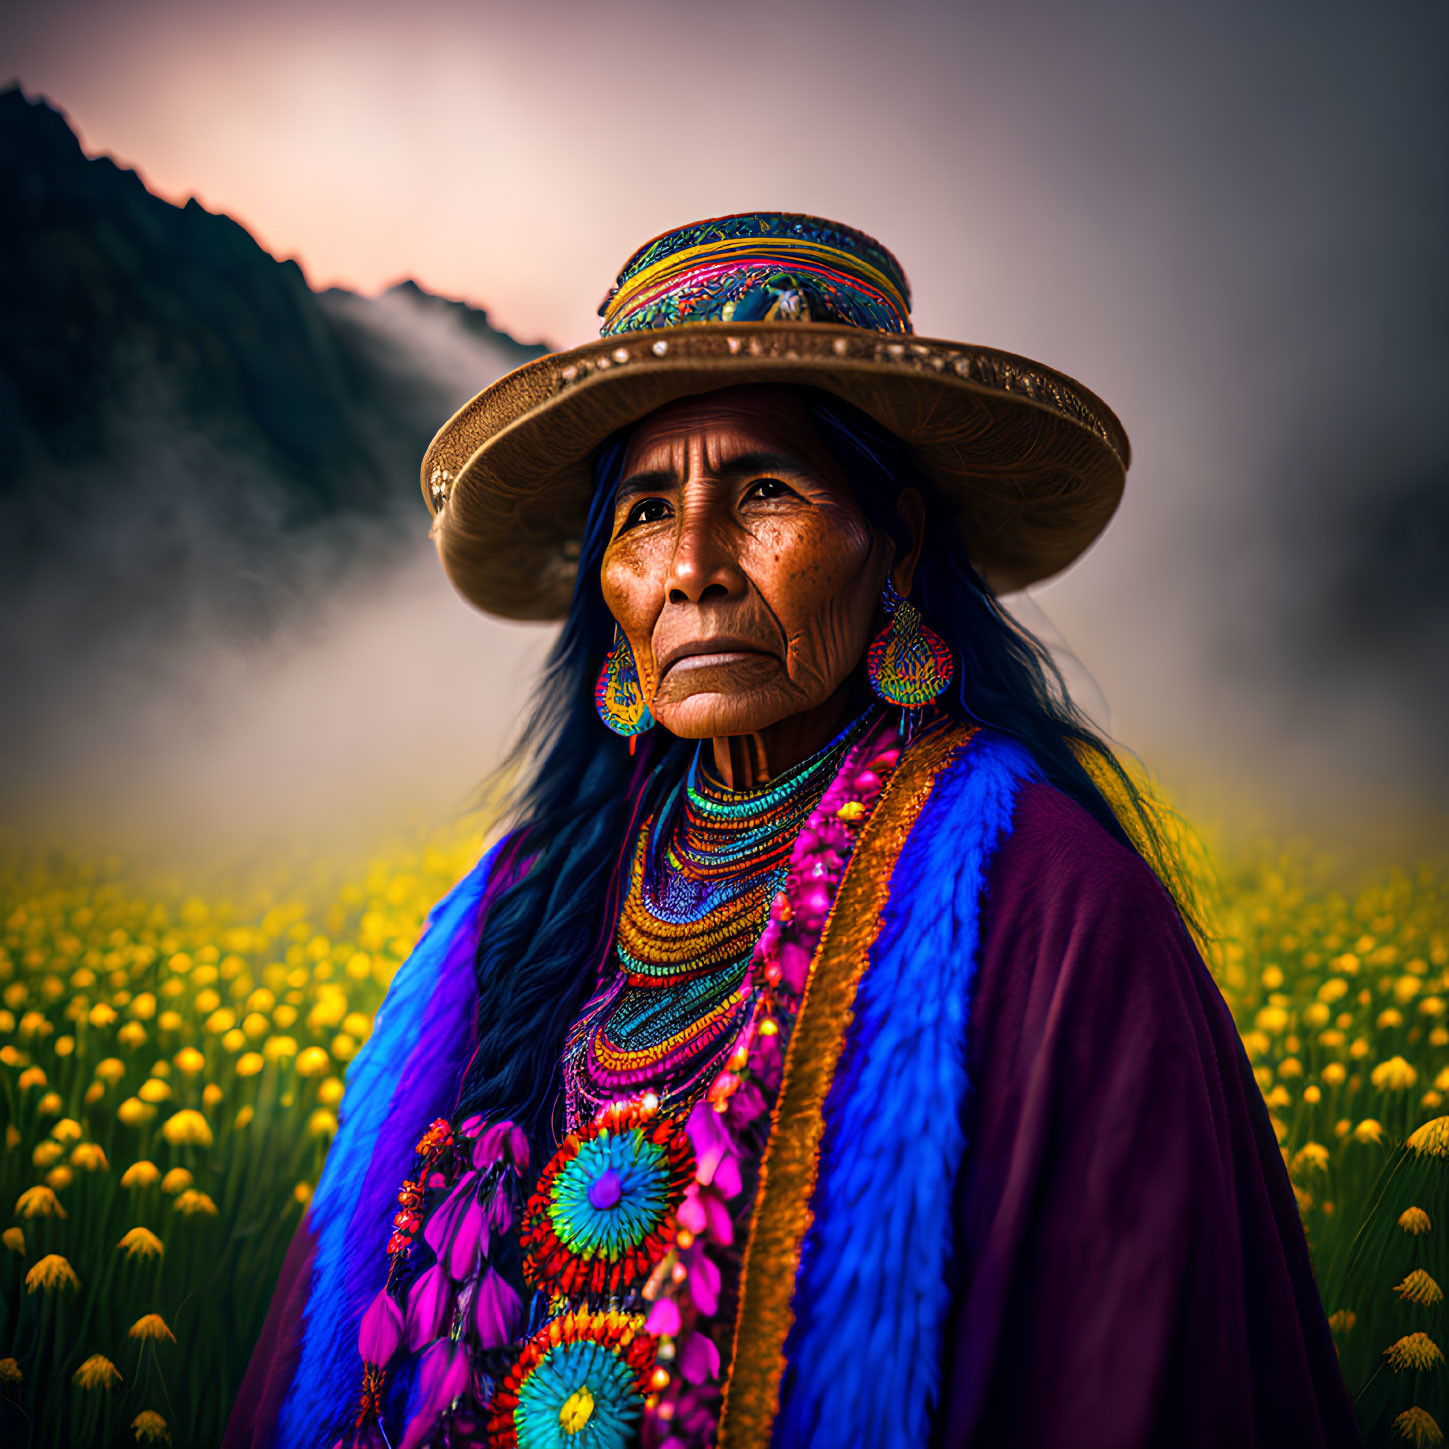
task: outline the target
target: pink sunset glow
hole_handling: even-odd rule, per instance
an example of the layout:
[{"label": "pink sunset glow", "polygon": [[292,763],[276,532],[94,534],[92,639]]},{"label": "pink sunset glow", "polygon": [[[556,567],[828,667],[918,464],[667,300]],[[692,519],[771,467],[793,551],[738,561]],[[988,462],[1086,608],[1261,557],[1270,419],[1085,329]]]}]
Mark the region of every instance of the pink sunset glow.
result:
[{"label": "pink sunset glow", "polygon": [[[1116,733],[1155,761],[1201,761],[1209,776],[1294,742],[1267,788],[1324,777],[1348,740],[1382,739],[1384,760],[1418,727],[1375,686],[1336,685],[1310,707],[1273,677],[1286,656],[1261,650],[1264,613],[1314,599],[1333,582],[1305,564],[1287,501],[1270,536],[1274,500],[1320,497],[1326,457],[1343,466],[1346,491],[1381,467],[1380,437],[1410,438],[1434,394],[1432,320],[1417,283],[1438,253],[1444,127],[1430,8],[1384,15],[1359,6],[1166,9],[1139,0],[1001,8],[912,1],[889,9],[848,0],[780,4],[577,3],[217,4],[72,2],[14,8],[0,24],[6,69],[66,111],[88,149],[136,167],[155,191],[235,216],[275,255],[297,257],[312,284],[375,291],[403,278],[480,305],[516,336],[570,346],[596,332],[595,308],[625,257],[646,238],[690,219],[759,207],[812,211],[869,230],[899,255],[914,288],[917,331],[1024,352],[1078,377],[1117,409],[1135,445],[1121,516],[1079,567],[1036,593],[1107,696]],[[1364,397],[1355,358],[1395,358],[1397,382]]]}]

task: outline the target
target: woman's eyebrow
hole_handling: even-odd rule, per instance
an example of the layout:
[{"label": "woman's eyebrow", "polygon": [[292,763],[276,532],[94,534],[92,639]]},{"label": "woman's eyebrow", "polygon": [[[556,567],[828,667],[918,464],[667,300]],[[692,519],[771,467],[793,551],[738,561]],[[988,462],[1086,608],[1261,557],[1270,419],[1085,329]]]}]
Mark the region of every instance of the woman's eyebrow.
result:
[{"label": "woman's eyebrow", "polygon": [[[721,481],[758,473],[778,473],[799,474],[808,470],[806,463],[798,457],[783,452],[759,450],[737,455],[727,460],[713,476]],[[678,485],[678,476],[672,469],[664,468],[635,473],[619,482],[616,492],[616,503],[634,496]]]}]

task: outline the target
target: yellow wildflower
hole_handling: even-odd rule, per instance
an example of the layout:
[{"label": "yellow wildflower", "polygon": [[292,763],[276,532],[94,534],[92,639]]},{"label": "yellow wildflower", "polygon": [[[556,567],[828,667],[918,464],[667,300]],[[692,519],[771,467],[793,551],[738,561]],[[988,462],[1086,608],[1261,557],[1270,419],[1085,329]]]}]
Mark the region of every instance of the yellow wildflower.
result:
[{"label": "yellow wildflower", "polygon": [[0,1241],[7,1248],[23,1256],[26,1250],[23,1230],[17,1226],[12,1226],[0,1234]]},{"label": "yellow wildflower", "polygon": [[155,1014],[157,1005],[155,996],[149,992],[141,992],[130,1003],[129,1011],[132,1016],[141,1020],[150,1020]]},{"label": "yellow wildflower", "polygon": [[78,1141],[84,1136],[83,1128],[78,1122],[70,1118],[63,1118],[52,1127],[51,1134],[57,1142],[64,1143]]},{"label": "yellow wildflower", "polygon": [[267,1017],[258,1012],[248,1013],[242,1021],[241,1028],[247,1037],[253,1040],[257,1040],[269,1031],[271,1024]]},{"label": "yellow wildflower", "polygon": [[125,1250],[128,1259],[139,1257],[144,1258],[160,1257],[164,1251],[164,1247],[160,1239],[146,1227],[138,1226],[128,1231],[116,1245],[118,1250]]},{"label": "yellow wildflower", "polygon": [[1420,1100],[1421,1106],[1428,1110],[1435,1110],[1442,1104],[1444,1099],[1441,1092],[1431,1089],[1423,1094]]},{"label": "yellow wildflower", "polygon": [[335,1134],[338,1128],[338,1122],[336,1116],[328,1110],[319,1108],[310,1115],[308,1129],[311,1135],[319,1137],[330,1137]]},{"label": "yellow wildflower", "polygon": [[46,1174],[46,1181],[54,1189],[59,1190],[69,1186],[73,1177],[71,1168],[62,1164],[54,1167]]},{"label": "yellow wildflower", "polygon": [[1423,1209],[1416,1206],[1410,1206],[1397,1219],[1398,1225],[1404,1232],[1416,1236],[1428,1233],[1431,1229],[1431,1221],[1427,1213]]},{"label": "yellow wildflower", "polygon": [[1427,1411],[1417,1406],[1412,1406],[1394,1418],[1392,1425],[1401,1438],[1413,1445],[1415,1449],[1434,1449],[1444,1443],[1444,1435],[1437,1422]]},{"label": "yellow wildflower", "polygon": [[235,1121],[235,1129],[240,1130],[246,1128],[254,1118],[254,1109],[248,1105],[241,1108],[238,1112]]},{"label": "yellow wildflower", "polygon": [[247,1039],[245,1033],[239,1028],[234,1028],[225,1032],[222,1038],[222,1047],[228,1052],[234,1054],[239,1051],[246,1043]]},{"label": "yellow wildflower", "polygon": [[38,1143],[32,1154],[32,1161],[35,1166],[43,1170],[49,1168],[59,1161],[64,1152],[63,1145],[54,1141],[46,1140]]},{"label": "yellow wildflower", "polygon": [[173,1033],[179,1031],[183,1025],[183,1018],[175,1010],[169,1010],[161,1013],[157,1020],[157,1026],[162,1032]]},{"label": "yellow wildflower", "polygon": [[352,1012],[345,1017],[342,1024],[343,1032],[360,1041],[366,1040],[370,1035],[372,1030],[372,1017],[360,1012]]},{"label": "yellow wildflower", "polygon": [[1428,1335],[1420,1331],[1404,1336],[1384,1351],[1384,1356],[1395,1372],[1411,1369],[1422,1372],[1435,1368],[1444,1362],[1444,1354]]},{"label": "yellow wildflower", "polygon": [[23,1374],[16,1359],[12,1357],[0,1358],[0,1384],[17,1385],[23,1382]]},{"label": "yellow wildflower", "polygon": [[38,1113],[43,1116],[52,1116],[57,1115],[62,1111],[63,1103],[61,1096],[55,1092],[49,1092],[42,1097],[38,1105]]},{"label": "yellow wildflower", "polygon": [[145,1028],[137,1021],[132,1020],[123,1024],[117,1033],[117,1040],[124,1046],[132,1048],[138,1047],[145,1042],[147,1034]]},{"label": "yellow wildflower", "polygon": [[314,1190],[312,1185],[305,1181],[301,1181],[296,1184],[293,1194],[295,1200],[305,1206],[312,1198]]},{"label": "yellow wildflower", "polygon": [[174,1195],[193,1185],[194,1178],[191,1172],[183,1167],[177,1167],[168,1171],[162,1179],[161,1183],[162,1191],[169,1195]]},{"label": "yellow wildflower", "polygon": [[253,991],[247,1000],[246,1005],[248,1012],[266,1013],[272,1010],[276,1003],[276,999],[273,993],[265,987],[260,987]]},{"label": "yellow wildflower", "polygon": [[187,1076],[193,1076],[201,1072],[205,1066],[205,1059],[202,1053],[194,1047],[188,1046],[178,1051],[173,1059],[178,1069]]},{"label": "yellow wildflower", "polygon": [[73,1166],[86,1171],[108,1170],[108,1162],[103,1149],[98,1143],[78,1143],[71,1153],[70,1161]]},{"label": "yellow wildflower", "polygon": [[1449,1116],[1442,1116],[1430,1120],[1419,1127],[1408,1137],[1407,1144],[1419,1155],[1425,1154],[1436,1157],[1449,1157]]},{"label": "yellow wildflower", "polygon": [[218,1216],[218,1210],[213,1200],[206,1193],[194,1190],[188,1190],[181,1193],[176,1199],[174,1208],[185,1216],[199,1214],[210,1216]]},{"label": "yellow wildflower", "polygon": [[162,1128],[163,1135],[169,1144],[209,1147],[213,1144],[213,1133],[205,1118],[196,1109],[185,1109],[170,1117]]},{"label": "yellow wildflower", "polygon": [[325,1072],[330,1064],[326,1051],[320,1047],[311,1046],[302,1050],[297,1056],[295,1067],[298,1075],[305,1077],[317,1076]]},{"label": "yellow wildflower", "polygon": [[123,1188],[145,1188],[151,1186],[160,1179],[159,1169],[149,1160],[141,1159],[132,1164],[122,1175],[120,1182]]},{"label": "yellow wildflower", "polygon": [[27,1091],[34,1087],[45,1087],[47,1078],[44,1070],[38,1066],[31,1066],[22,1072],[17,1080],[17,1084],[20,1090]]},{"label": "yellow wildflower", "polygon": [[143,1102],[151,1104],[158,1104],[167,1100],[171,1094],[171,1089],[167,1082],[152,1077],[145,1081],[138,1090],[137,1095]]},{"label": "yellow wildflower", "polygon": [[207,1083],[203,1090],[202,1099],[205,1106],[215,1108],[223,1099],[224,1094],[219,1086],[215,1083]]},{"label": "yellow wildflower", "polygon": [[1350,1310],[1339,1310],[1328,1316],[1328,1323],[1332,1332],[1336,1334],[1349,1332],[1354,1326],[1356,1322],[1356,1314]]},{"label": "yellow wildflower", "polygon": [[1347,1038],[1343,1030],[1335,1028],[1321,1033],[1319,1039],[1320,1043],[1328,1050],[1337,1050],[1343,1046]]},{"label": "yellow wildflower", "polygon": [[263,1053],[270,1060],[277,1061],[284,1058],[295,1057],[297,1053],[297,1043],[293,1037],[285,1035],[278,1035],[268,1038],[263,1047]]},{"label": "yellow wildflower", "polygon": [[58,1217],[64,1219],[67,1215],[54,1193],[48,1186],[38,1185],[28,1189],[21,1194],[16,1204],[16,1214],[25,1218],[48,1217]]},{"label": "yellow wildflower", "polygon": [[246,1052],[237,1061],[235,1068],[236,1075],[243,1078],[253,1076],[262,1070],[264,1063],[263,1057],[258,1052]]},{"label": "yellow wildflower", "polygon": [[1346,1080],[1347,1072],[1343,1063],[1328,1063],[1323,1069],[1321,1073],[1322,1080],[1327,1084],[1333,1086],[1340,1085]]},{"label": "yellow wildflower", "polygon": [[78,1289],[80,1285],[72,1266],[66,1258],[57,1254],[48,1254],[40,1259],[28,1272],[25,1279],[26,1292],[33,1293],[39,1290],[49,1291],[61,1288]]},{"label": "yellow wildflower", "polygon": [[1321,1100],[1321,1090],[1317,1085],[1311,1084],[1303,1090],[1303,1100],[1311,1105],[1316,1104]]},{"label": "yellow wildflower", "polygon": [[1401,1056],[1395,1055],[1375,1067],[1370,1074],[1370,1080],[1375,1087],[1384,1090],[1404,1090],[1413,1086],[1417,1079],[1417,1070]]},{"label": "yellow wildflower", "polygon": [[84,1100],[87,1106],[93,1105],[100,1101],[104,1095],[105,1087],[102,1082],[92,1082],[84,1094]]},{"label": "yellow wildflower", "polygon": [[1329,1149],[1313,1140],[1304,1144],[1294,1156],[1293,1167],[1295,1171],[1307,1169],[1321,1171],[1326,1170],[1330,1157]]},{"label": "yellow wildflower", "polygon": [[1431,1305],[1443,1301],[1443,1293],[1436,1281],[1423,1269],[1416,1269],[1410,1273],[1393,1289],[1402,1300],[1422,1305]]},{"label": "yellow wildflower", "polygon": [[125,1125],[135,1127],[143,1124],[155,1115],[156,1108],[137,1097],[130,1097],[121,1103],[117,1110],[117,1118]]},{"label": "yellow wildflower", "polygon": [[1304,1072],[1301,1062],[1295,1057],[1286,1057],[1279,1065],[1278,1070],[1279,1078],[1291,1078],[1301,1076]]},{"label": "yellow wildflower", "polygon": [[357,1049],[357,1043],[348,1033],[340,1033],[332,1040],[331,1049],[332,1056],[343,1063],[349,1061],[355,1056]]},{"label": "yellow wildflower", "polygon": [[1348,983],[1340,978],[1330,978],[1319,987],[1317,994],[1319,1002],[1330,1004],[1340,999],[1348,993]]},{"label": "yellow wildflower", "polygon": [[108,1057],[99,1062],[94,1070],[97,1078],[112,1084],[119,1082],[126,1072],[126,1067],[120,1059],[112,1057]]},{"label": "yellow wildflower", "polygon": [[221,997],[214,989],[208,988],[198,992],[194,1000],[195,1010],[201,1015],[205,1016],[218,1010],[221,1005]]},{"label": "yellow wildflower", "polygon": [[1350,1056],[1357,1060],[1369,1055],[1372,1049],[1370,1043],[1361,1037],[1351,1043],[1349,1049]]},{"label": "yellow wildflower", "polygon": [[104,1002],[100,1002],[93,1006],[89,1013],[89,1020],[92,1025],[98,1028],[104,1028],[113,1024],[117,1018],[117,1013],[110,1005]]},{"label": "yellow wildflower", "polygon": [[340,1078],[331,1075],[318,1086],[318,1101],[323,1105],[335,1107],[343,1099],[343,1084]]},{"label": "yellow wildflower", "polygon": [[1379,1143],[1384,1135],[1384,1129],[1378,1121],[1373,1119],[1363,1119],[1353,1130],[1352,1134],[1356,1141]]},{"label": "yellow wildflower", "polygon": [[137,1442],[141,1441],[170,1443],[170,1437],[165,1420],[156,1411],[146,1410],[136,1416],[131,1425],[134,1431]]},{"label": "yellow wildflower", "polygon": [[175,1336],[158,1313],[149,1313],[138,1319],[128,1330],[128,1336],[133,1339],[143,1341],[159,1341],[167,1338],[175,1342]]},{"label": "yellow wildflower", "polygon": [[207,1031],[214,1035],[221,1035],[230,1031],[236,1025],[236,1017],[233,1011],[224,1007],[220,1007],[208,1016],[205,1023]]},{"label": "yellow wildflower", "polygon": [[85,1390],[103,1389],[108,1390],[121,1381],[121,1376],[113,1363],[103,1355],[96,1354],[83,1361],[73,1376],[73,1382],[79,1387]]}]

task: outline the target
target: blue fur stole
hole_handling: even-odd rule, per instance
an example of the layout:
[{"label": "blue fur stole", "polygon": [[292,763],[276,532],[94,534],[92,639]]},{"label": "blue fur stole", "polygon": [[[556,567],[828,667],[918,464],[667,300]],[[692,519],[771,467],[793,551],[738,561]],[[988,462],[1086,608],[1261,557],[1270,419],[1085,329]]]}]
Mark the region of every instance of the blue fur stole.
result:
[{"label": "blue fur stole", "polygon": [[357,1338],[360,1317],[385,1281],[388,1265],[385,1249],[397,1191],[413,1164],[415,1143],[433,1119],[451,1114],[457,1083],[471,1046],[476,995],[474,964],[481,911],[497,846],[434,909],[418,945],[399,970],[376,1017],[374,1031],[349,1068],[339,1126],[308,1214],[317,1241],[297,1369],[279,1416],[275,1443],[288,1449],[331,1445],[326,1436],[362,1387]]},{"label": "blue fur stole", "polygon": [[935,1406],[950,1293],[947,1272],[953,1248],[952,1196],[966,1144],[963,1117],[967,1093],[966,1044],[972,985],[978,958],[979,912],[986,871],[997,844],[1009,831],[1018,787],[1039,773],[1019,745],[983,732],[939,779],[896,864],[889,901],[857,997],[843,1057],[825,1104],[825,1122],[811,1228],[802,1247],[774,1444],[786,1449],[899,1449],[926,1445]]}]

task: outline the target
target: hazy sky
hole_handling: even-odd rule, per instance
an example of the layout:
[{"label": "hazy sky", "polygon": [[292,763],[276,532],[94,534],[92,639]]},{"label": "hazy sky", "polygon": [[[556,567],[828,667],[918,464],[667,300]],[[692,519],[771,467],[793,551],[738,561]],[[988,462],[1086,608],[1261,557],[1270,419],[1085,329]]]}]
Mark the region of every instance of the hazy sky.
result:
[{"label": "hazy sky", "polygon": [[[1447,778],[1430,713],[1446,700],[1449,612],[1444,351],[1449,200],[1449,13],[1440,0],[1411,3],[929,3],[443,3],[52,3],[9,6],[0,25],[0,68],[65,109],[87,145],[137,167],[154,190],[232,213],[278,255],[296,255],[312,282],[374,289],[404,276],[483,305],[515,334],[569,345],[596,331],[595,307],[627,253],[656,232],[697,217],[756,207],[816,211],[871,231],[898,254],[914,287],[917,330],[1022,351],[1080,378],[1117,408],[1136,446],[1120,520],[1079,566],[1037,596],[1103,687],[1118,734],[1185,779],[1189,763],[1321,792],[1327,782],[1363,774],[1394,808]],[[1407,539],[1418,549],[1410,579],[1397,553]]]}]

